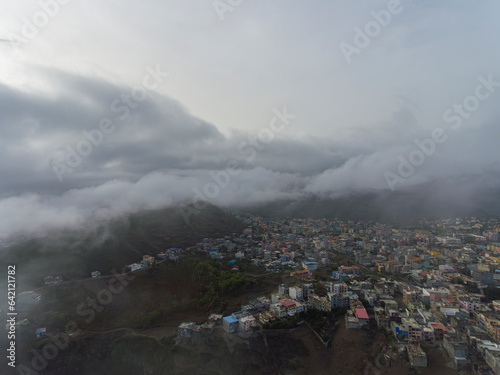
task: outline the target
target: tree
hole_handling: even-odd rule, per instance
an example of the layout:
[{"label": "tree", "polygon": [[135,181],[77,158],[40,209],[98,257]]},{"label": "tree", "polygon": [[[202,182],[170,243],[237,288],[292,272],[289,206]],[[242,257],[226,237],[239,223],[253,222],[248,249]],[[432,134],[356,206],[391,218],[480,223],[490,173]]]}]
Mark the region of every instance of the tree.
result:
[{"label": "tree", "polygon": [[455,277],[450,280],[450,282],[453,284],[460,284],[464,285],[465,283],[463,279],[458,277]]},{"label": "tree", "polygon": [[327,294],[327,290],[323,284],[319,282],[315,282],[313,285],[316,293],[317,294],[321,296],[325,296]]},{"label": "tree", "polygon": [[362,303],[365,308],[369,308],[370,306],[369,302],[366,299],[360,298],[361,303]]},{"label": "tree", "polygon": [[465,267],[460,269],[459,268],[459,272],[464,275],[468,276],[469,274],[469,272],[467,268]]},{"label": "tree", "polygon": [[500,289],[495,287],[488,287],[484,289],[484,292],[486,296],[493,300],[497,300],[500,299]]}]

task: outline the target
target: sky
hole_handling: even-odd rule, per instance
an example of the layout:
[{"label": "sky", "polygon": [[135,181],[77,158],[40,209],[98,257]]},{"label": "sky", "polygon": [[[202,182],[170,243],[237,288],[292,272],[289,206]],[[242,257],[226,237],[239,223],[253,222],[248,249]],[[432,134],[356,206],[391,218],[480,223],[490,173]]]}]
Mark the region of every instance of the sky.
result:
[{"label": "sky", "polygon": [[500,167],[498,150],[500,87],[500,28],[498,21],[500,3],[493,1],[338,1],[254,0],[112,1],[54,0],[2,2],[0,37],[0,236],[21,232],[40,233],[49,229],[81,226],[88,221],[140,210],[178,205],[205,200],[224,207],[245,206],[281,200],[298,200],[310,197],[335,198],[362,192],[408,191],[436,183],[461,202],[484,190],[500,188]]}]

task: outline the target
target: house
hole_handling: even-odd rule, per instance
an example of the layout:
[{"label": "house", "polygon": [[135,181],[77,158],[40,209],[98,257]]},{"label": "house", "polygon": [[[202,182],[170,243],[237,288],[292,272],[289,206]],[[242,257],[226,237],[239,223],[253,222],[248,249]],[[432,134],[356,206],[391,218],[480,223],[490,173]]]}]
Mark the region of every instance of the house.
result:
[{"label": "house", "polygon": [[300,270],[302,271],[297,271],[291,272],[291,276],[295,276],[297,279],[308,282],[314,281],[314,278],[312,274],[309,270]]},{"label": "house", "polygon": [[290,287],[289,290],[289,297],[295,300],[302,300],[303,298],[303,293],[302,288],[298,287]]},{"label": "house", "polygon": [[239,321],[241,319],[246,316],[250,315],[247,311],[239,310],[241,311],[233,312],[231,315],[231,316]]},{"label": "house", "polygon": [[493,273],[485,271],[478,269],[471,271],[472,278],[474,281],[478,281],[484,284],[488,285],[492,285],[494,284]]},{"label": "house", "polygon": [[259,320],[262,324],[266,324],[269,323],[275,319],[273,315],[267,312],[265,312],[260,314],[259,315]]},{"label": "house", "polygon": [[456,367],[460,367],[468,365],[471,362],[467,359],[468,355],[468,350],[466,342],[460,336],[456,335],[452,335],[446,334],[443,339],[443,346],[447,352],[450,357],[452,358],[453,362]]},{"label": "house", "polygon": [[459,298],[460,307],[469,312],[470,313],[476,311],[481,304],[480,301],[474,299],[469,297],[463,297]]},{"label": "house", "polygon": [[423,327],[421,331],[421,339],[426,342],[433,343],[435,340],[434,332],[431,328],[427,327]]},{"label": "house", "polygon": [[378,298],[377,294],[376,294],[372,291],[366,291],[364,292],[364,296],[365,300],[369,303],[369,305],[373,307],[375,304]]},{"label": "house", "polygon": [[314,285],[311,283],[305,283],[303,284],[302,285],[302,290],[303,298],[307,299],[309,296],[309,295],[313,294],[314,290]]},{"label": "house", "polygon": [[255,318],[251,315],[249,315],[244,317],[239,320],[239,328],[240,332],[246,332],[252,330],[250,329],[256,326],[256,322]]},{"label": "house", "polygon": [[311,271],[317,270],[318,269],[318,265],[317,262],[313,261],[306,261],[302,263],[304,270]]},{"label": "house", "polygon": [[315,309],[321,311],[327,312],[331,311],[331,302],[325,297],[320,297],[316,295],[311,295],[309,298],[308,302],[308,306],[313,309]]},{"label": "house", "polygon": [[215,322],[206,322],[208,323],[201,324],[201,329],[202,333],[206,335],[210,335],[214,332],[216,324]]},{"label": "house", "polygon": [[407,338],[411,341],[417,341],[421,340],[422,336],[422,328],[418,322],[413,318],[402,318],[402,322],[401,323],[404,329],[404,332],[407,332]]},{"label": "house", "polygon": [[278,293],[281,295],[287,295],[289,291],[289,288],[287,284],[280,284],[278,288]]},{"label": "house", "polygon": [[484,341],[489,341],[489,337],[486,331],[474,325],[470,325],[465,328],[465,331],[467,338],[468,345],[475,346],[479,343],[486,342]]},{"label": "house", "polygon": [[348,286],[346,283],[342,282],[335,282],[331,283],[331,292],[335,294],[342,293],[344,293],[348,291]]},{"label": "house", "polygon": [[355,311],[356,317],[358,318],[360,326],[368,324],[369,318],[368,314],[365,308],[356,308]]},{"label": "house", "polygon": [[[254,313],[260,312],[266,310],[269,306],[271,302],[267,297],[260,297],[258,298],[250,301],[249,303],[242,306],[242,310]],[[274,303],[276,303],[281,299],[284,297],[280,297],[275,300]]]},{"label": "house", "polygon": [[499,348],[495,345],[496,346],[491,345],[491,346],[484,349],[484,353],[483,356],[486,362],[490,367],[494,373],[496,375],[500,374],[500,348]]},{"label": "house", "polygon": [[429,327],[434,331],[435,340],[439,341],[443,340],[444,335],[447,333],[447,330],[443,324],[438,321],[434,322],[429,323]]},{"label": "house", "polygon": [[304,311],[304,305],[296,301],[294,301],[287,299],[283,299],[278,302],[281,304],[285,307],[287,315],[292,316],[303,311]]},{"label": "house", "polygon": [[275,317],[279,319],[288,316],[286,307],[282,304],[278,302],[279,303],[274,303],[270,305],[270,311]]},{"label": "house", "polygon": [[361,270],[359,266],[352,266],[351,269],[351,273],[357,276],[361,275]]},{"label": "house", "polygon": [[223,318],[222,315],[218,314],[211,314],[208,318],[208,320],[209,322],[213,322],[217,324],[221,324],[222,318]]},{"label": "house", "polygon": [[188,338],[192,336],[196,325],[194,322],[183,322],[179,325],[178,330],[178,337],[181,338]]},{"label": "house", "polygon": [[389,318],[382,307],[377,307],[373,309],[375,314],[375,319],[377,323],[377,328],[387,330],[389,327],[389,322],[390,324]]},{"label": "house", "polygon": [[360,328],[367,324],[367,323],[369,319],[368,315],[365,309],[363,308],[358,308],[354,309],[348,310],[345,316],[345,321],[346,327],[347,329],[356,328]]},{"label": "house", "polygon": [[239,326],[239,322],[237,319],[230,315],[223,318],[223,322],[222,326],[225,331],[230,334],[235,333],[238,331]]},{"label": "house", "polygon": [[91,276],[92,278],[96,278],[101,277],[101,275],[100,271],[93,271],[92,273],[91,271]]},{"label": "house", "polygon": [[219,249],[215,248],[213,248],[208,251],[209,256],[214,259],[222,259],[222,255],[220,254],[219,253]]},{"label": "house", "polygon": [[413,303],[418,301],[418,295],[416,290],[404,290],[403,293],[403,303],[406,307],[410,307]]},{"label": "house", "polygon": [[416,344],[410,344],[406,346],[410,363],[412,366],[417,367],[427,367],[427,356],[418,343]]},{"label": "house", "polygon": [[[265,309],[267,309],[271,303],[271,300],[268,298],[263,296],[261,297],[257,297],[257,301],[259,301]],[[252,303],[252,301],[249,302]]]},{"label": "house", "polygon": [[408,334],[404,329],[404,328],[401,323],[394,321],[390,321],[390,330],[394,336],[394,337],[398,339],[401,338],[407,338]]},{"label": "house", "polygon": [[335,293],[328,292],[327,294],[327,298],[329,299],[331,305],[331,309],[337,308],[340,307],[349,307],[350,303],[350,300],[348,295],[347,294]]},{"label": "house", "polygon": [[344,272],[333,271],[332,274],[332,278],[336,279],[337,280],[344,280],[346,278],[346,274],[342,273]]}]

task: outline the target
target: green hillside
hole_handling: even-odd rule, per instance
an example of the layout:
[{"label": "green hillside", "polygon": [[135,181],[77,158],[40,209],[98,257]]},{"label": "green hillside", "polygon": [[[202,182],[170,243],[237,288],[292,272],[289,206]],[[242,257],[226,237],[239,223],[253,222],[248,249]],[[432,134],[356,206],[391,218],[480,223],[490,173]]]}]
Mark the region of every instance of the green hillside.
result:
[{"label": "green hillside", "polygon": [[232,216],[213,206],[209,206],[191,217],[188,225],[184,219],[179,209],[165,209],[144,211],[100,224],[92,231],[70,231],[49,234],[45,238],[28,240],[2,250],[0,262],[0,267],[5,268],[7,264],[16,264],[17,270],[18,282],[23,290],[40,286],[44,276],[53,274],[62,275],[65,280],[72,280],[90,277],[90,271],[100,270],[103,275],[110,274],[112,269],[121,270],[124,265],[140,261],[144,254],[154,255],[170,247],[178,247],[185,248],[194,245],[205,237],[217,238],[232,233],[240,233],[246,226]]}]

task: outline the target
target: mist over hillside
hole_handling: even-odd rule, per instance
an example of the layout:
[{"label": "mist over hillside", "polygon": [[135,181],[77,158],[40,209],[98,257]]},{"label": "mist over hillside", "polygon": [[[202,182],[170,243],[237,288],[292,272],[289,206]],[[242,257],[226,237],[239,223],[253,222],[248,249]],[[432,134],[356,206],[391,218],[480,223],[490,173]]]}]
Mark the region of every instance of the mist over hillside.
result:
[{"label": "mist over hillside", "polygon": [[258,205],[248,208],[248,211],[258,215],[285,217],[335,218],[353,220],[373,220],[388,224],[415,224],[423,218],[461,217],[465,216],[484,217],[500,217],[500,191],[496,189],[480,189],[476,194],[466,197],[453,197],[452,191],[441,187],[437,183],[423,185],[416,189],[409,189],[405,191],[394,191],[358,193],[335,199],[321,198],[315,196],[305,199],[290,201],[278,201],[263,205]]},{"label": "mist over hillside", "polygon": [[41,285],[43,277],[49,275],[62,275],[65,280],[89,278],[92,271],[98,270],[104,275],[109,275],[113,269],[120,273],[125,265],[141,261],[143,255],[154,255],[172,247],[185,248],[194,245],[206,237],[218,238],[234,233],[238,235],[248,226],[215,206],[208,206],[191,216],[189,224],[185,221],[181,210],[177,208],[144,211],[96,223],[91,226],[74,230],[52,230],[42,237],[20,240],[17,244],[1,249],[0,266],[5,267],[9,264],[17,264],[20,270],[18,282],[25,287]]},{"label": "mist over hillside", "polygon": [[[8,120],[0,130],[0,135],[6,144],[19,146],[0,148],[0,160],[16,160],[16,165],[0,162],[0,239],[9,236],[43,236],[53,230],[71,230],[145,210],[175,207],[205,201],[222,208],[233,209],[287,205],[291,215],[296,201],[300,208],[297,214],[379,218],[387,221],[412,220],[416,217],[471,214],[485,210],[493,215],[499,214],[500,168],[496,136],[500,95],[494,95],[481,106],[482,114],[456,131],[439,117],[427,123],[420,120],[423,111],[408,101],[401,101],[370,126],[356,124],[346,129],[333,113],[327,122],[339,128],[334,136],[327,136],[324,129],[317,133],[301,131],[308,128],[298,107],[285,104],[271,107],[258,128],[225,131],[221,127],[193,114],[182,104],[164,93],[151,92],[122,120],[113,122],[113,131],[109,134],[90,126],[110,117],[108,105],[128,88],[111,80],[62,71],[35,68],[40,82],[56,81],[53,93],[43,83],[31,92],[8,85],[0,85],[0,108]],[[300,206],[309,200],[335,202],[306,208]],[[494,76],[486,75],[468,84],[474,86]],[[30,108],[25,115],[18,108]],[[441,138],[431,137],[437,130]]]}]

